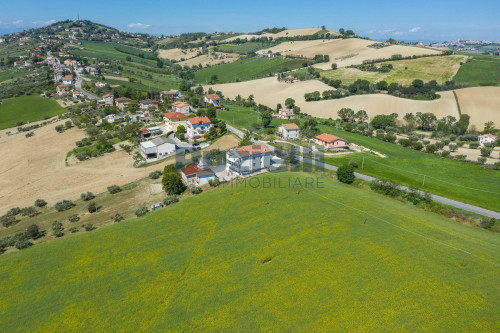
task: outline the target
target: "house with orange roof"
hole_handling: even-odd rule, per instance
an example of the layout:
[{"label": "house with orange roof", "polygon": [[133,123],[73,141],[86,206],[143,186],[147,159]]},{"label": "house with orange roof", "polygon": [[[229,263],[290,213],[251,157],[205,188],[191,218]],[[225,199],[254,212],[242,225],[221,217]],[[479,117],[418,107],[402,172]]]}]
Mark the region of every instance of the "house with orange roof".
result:
[{"label": "house with orange roof", "polygon": [[338,137],[337,136],[325,133],[323,133],[315,137],[315,140],[316,144],[324,146],[326,148],[339,147],[345,147],[347,144],[345,139]]},{"label": "house with orange roof", "polygon": [[216,107],[220,106],[220,101],[221,97],[216,94],[208,94],[204,96],[204,102],[208,104],[211,104]]},{"label": "house with orange roof", "polygon": [[293,123],[287,123],[289,124],[284,124],[280,125],[277,129],[277,133],[278,137],[279,137],[286,140],[295,140],[300,139],[300,130],[299,126]]},{"label": "house with orange roof", "polygon": [[149,110],[151,109],[158,110],[158,103],[156,100],[150,99],[140,100],[139,103],[140,109],[145,110]]},{"label": "house with orange roof", "polygon": [[176,131],[178,126],[182,125],[186,127],[186,122],[188,118],[189,117],[184,114],[179,112],[166,112],[165,114],[164,112],[164,117],[165,125],[169,127],[171,130]]},{"label": "house with orange roof", "polygon": [[229,175],[236,176],[248,175],[268,168],[271,166],[271,149],[264,144],[254,144],[252,145],[244,146],[232,149],[229,150],[226,154],[226,170]]},{"label": "house with orange roof", "polygon": [[293,109],[285,108],[281,108],[278,112],[277,118],[281,119],[290,120],[295,118],[295,115]]},{"label": "house with orange roof", "polygon": [[180,98],[182,95],[180,90],[176,90],[172,89],[172,90],[160,92],[160,99],[163,100],[169,98],[170,100],[174,100]]},{"label": "house with orange roof", "polygon": [[67,75],[62,78],[62,83],[68,85],[74,84],[73,83],[73,76],[71,75]]},{"label": "house with orange roof", "polygon": [[131,99],[126,97],[120,97],[116,99],[116,104],[117,108],[123,111],[127,108],[129,103],[130,103]]},{"label": "house with orange roof", "polygon": [[493,143],[497,141],[499,137],[492,134],[485,134],[483,135],[478,136],[478,142],[480,146],[484,146],[487,143]]},{"label": "house with orange roof", "polygon": [[82,98],[83,96],[84,95],[80,92],[75,90],[72,95],[74,99],[78,99],[78,100]]},{"label": "house with orange roof", "polygon": [[207,117],[195,117],[191,118],[188,118],[187,123],[186,121],[187,136],[192,139],[198,139],[203,137],[203,135],[209,131],[211,126],[212,126],[210,119]]},{"label": "house with orange roof", "polygon": [[177,101],[171,104],[172,110],[172,111],[188,115],[194,111],[192,107],[189,103],[182,101]]},{"label": "house with orange roof", "polygon": [[201,163],[199,164],[192,164],[184,168],[182,168],[180,173],[183,180],[188,185],[200,186],[206,184],[211,180],[215,179],[216,175],[211,169]]},{"label": "house with orange roof", "polygon": [[105,106],[112,106],[114,103],[114,96],[110,94],[107,94],[103,95],[103,98]]},{"label": "house with orange roof", "polygon": [[66,85],[60,84],[62,85],[58,85],[56,88],[57,95],[63,95],[68,93],[69,91],[69,87],[70,86]]},{"label": "house with orange roof", "polygon": [[106,83],[100,82],[96,82],[95,85],[97,88],[104,88],[106,85]]}]

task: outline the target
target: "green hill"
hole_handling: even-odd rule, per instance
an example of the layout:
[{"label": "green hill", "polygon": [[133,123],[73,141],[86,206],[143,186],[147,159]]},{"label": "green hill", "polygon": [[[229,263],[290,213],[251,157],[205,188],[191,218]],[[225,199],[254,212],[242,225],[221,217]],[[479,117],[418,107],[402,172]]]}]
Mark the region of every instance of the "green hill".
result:
[{"label": "green hill", "polygon": [[0,106],[0,129],[3,129],[11,127],[15,127],[18,121],[22,121],[26,123],[41,120],[46,116],[50,117],[61,114],[68,111],[62,107],[54,100],[46,98],[42,98],[37,95],[24,95],[22,96],[13,98],[5,99]]},{"label": "green hill", "polygon": [[[306,189],[288,188],[288,178],[293,182],[320,174],[282,173],[250,178],[246,187],[240,185],[208,192],[139,218],[60,240],[37,245],[29,249],[0,256],[0,331],[165,331],[297,331],[493,331],[497,329],[500,300],[499,238],[497,234],[457,223],[398,201],[324,177]],[[265,177],[279,177],[282,186],[264,186]],[[366,214],[350,206],[365,208]]]}]

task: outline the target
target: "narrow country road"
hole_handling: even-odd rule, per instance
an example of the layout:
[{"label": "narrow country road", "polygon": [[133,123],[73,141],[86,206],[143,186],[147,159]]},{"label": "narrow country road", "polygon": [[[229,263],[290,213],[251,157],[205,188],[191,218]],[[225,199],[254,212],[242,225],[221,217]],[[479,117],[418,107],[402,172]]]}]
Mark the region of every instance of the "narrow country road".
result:
[{"label": "narrow country road", "polygon": [[[468,204],[437,195],[430,194],[432,200],[454,207],[485,216],[492,218],[500,219],[500,213],[490,210]],[[310,159],[299,156],[299,160],[302,162],[308,163],[327,170],[337,171],[338,167],[332,165],[326,164],[320,161]],[[367,181],[371,182],[377,180],[376,178],[359,173],[355,172],[354,175],[358,178]],[[407,191],[409,191],[409,188],[405,186],[400,186],[400,189]]]},{"label": "narrow country road", "polygon": [[80,75],[78,74],[76,74],[76,78],[75,85],[76,90],[80,91],[81,92],[86,96],[91,99],[95,99],[95,100],[99,99],[99,98],[83,90],[81,85],[82,81],[82,79]]},{"label": "narrow country road", "polygon": [[243,138],[245,134],[242,131],[235,128],[231,126],[226,123],[226,129],[230,132],[241,138]]}]

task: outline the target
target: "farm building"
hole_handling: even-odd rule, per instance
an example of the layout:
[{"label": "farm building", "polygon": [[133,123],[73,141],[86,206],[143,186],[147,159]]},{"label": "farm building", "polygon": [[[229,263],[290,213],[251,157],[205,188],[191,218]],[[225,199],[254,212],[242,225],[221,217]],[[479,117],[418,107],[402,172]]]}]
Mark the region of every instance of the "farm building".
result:
[{"label": "farm building", "polygon": [[177,90],[170,90],[168,91],[164,91],[160,92],[160,99],[162,100],[167,99],[174,100],[179,98],[182,97],[181,91]]},{"label": "farm building", "polygon": [[67,85],[58,85],[56,88],[57,95],[63,95],[69,92],[69,86]]},{"label": "farm building", "polygon": [[284,108],[280,108],[278,112],[277,118],[281,119],[290,120],[295,118],[295,115],[293,109]]}]

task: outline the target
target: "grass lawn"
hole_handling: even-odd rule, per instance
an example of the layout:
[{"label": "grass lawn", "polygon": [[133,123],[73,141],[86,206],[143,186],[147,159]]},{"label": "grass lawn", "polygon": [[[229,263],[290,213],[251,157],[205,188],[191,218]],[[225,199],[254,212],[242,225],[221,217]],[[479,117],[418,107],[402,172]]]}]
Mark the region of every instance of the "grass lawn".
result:
[{"label": "grass lawn", "polygon": [[[369,153],[363,154],[353,154],[326,158],[325,162],[338,166],[353,160],[359,163],[360,172],[376,177],[391,179],[403,184],[456,200],[497,211],[500,211],[500,194],[495,194],[500,192],[500,175],[499,171],[482,169],[479,165],[457,161],[414,150],[357,134],[334,129],[327,126],[320,126],[320,132],[327,132],[344,138],[351,142],[361,145],[387,155],[389,158],[381,158]],[[365,157],[364,170],[361,170],[363,156]],[[426,175],[425,186],[422,186],[424,175]]]},{"label": "grass lawn", "polygon": [[463,65],[454,77],[454,81],[459,84],[467,84],[470,86],[493,85],[500,85],[500,56],[478,55],[473,55],[471,61]]},{"label": "grass lawn", "polygon": [[[297,191],[282,184],[295,183],[297,176],[303,185],[306,177],[316,177],[320,174],[278,173],[264,176],[281,178],[282,187],[262,187],[262,177],[254,178],[253,187],[240,185],[207,192],[142,217],[67,238],[38,245],[20,252],[0,255],[0,283],[2,290],[0,301],[0,331],[7,332],[21,329],[30,331],[302,331],[496,331],[500,305],[499,239],[497,234],[461,224],[375,193],[340,183],[328,177],[320,178],[320,185]],[[363,214],[348,207],[354,206],[368,211],[366,224]]]},{"label": "grass lawn", "polygon": [[0,72],[0,83],[15,78],[24,74],[26,72],[22,72],[18,70],[10,69],[6,69],[1,71]]},{"label": "grass lawn", "polygon": [[409,85],[414,79],[421,79],[425,82],[435,80],[441,83],[452,80],[461,63],[466,61],[466,57],[461,55],[452,55],[450,56],[443,56],[425,57],[409,60],[386,62],[393,65],[393,69],[389,72],[385,73],[364,71],[354,68],[342,68],[335,70],[322,71],[321,75],[332,79],[340,79],[345,84],[350,84],[359,79],[365,79],[373,83],[384,80],[390,83],[394,82],[405,85]]},{"label": "grass lawn", "polygon": [[260,120],[259,113],[255,112],[253,108],[236,105],[225,100],[222,104],[230,109],[228,110],[217,110],[217,118],[222,120],[233,126],[240,128],[250,128]]},{"label": "grass lawn", "polygon": [[61,114],[67,111],[67,110],[63,108],[54,100],[40,97],[39,95],[30,95],[28,96],[24,95],[19,97],[11,98],[3,100],[3,104],[0,105],[0,129],[3,129],[16,126],[16,121],[31,122],[42,120],[46,116],[50,117]]},{"label": "grass lawn", "polygon": [[153,91],[157,91],[164,90],[158,84],[144,79],[139,80],[142,82],[130,82],[122,80],[118,80],[114,79],[106,78],[106,83],[110,85],[119,85],[126,88],[128,87],[139,90],[150,91],[155,90]]},{"label": "grass lawn", "polygon": [[241,81],[249,80],[266,77],[273,73],[282,71],[286,69],[294,69],[302,67],[304,60],[290,59],[277,59],[255,58],[247,58],[230,63],[222,64],[206,68],[195,72],[195,78],[196,82],[203,84],[209,83],[209,81],[213,75],[217,75],[218,79],[218,83],[230,82],[234,82],[238,79]]}]

